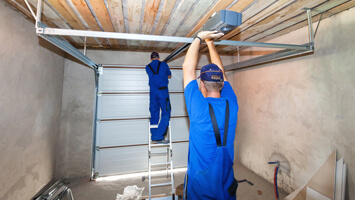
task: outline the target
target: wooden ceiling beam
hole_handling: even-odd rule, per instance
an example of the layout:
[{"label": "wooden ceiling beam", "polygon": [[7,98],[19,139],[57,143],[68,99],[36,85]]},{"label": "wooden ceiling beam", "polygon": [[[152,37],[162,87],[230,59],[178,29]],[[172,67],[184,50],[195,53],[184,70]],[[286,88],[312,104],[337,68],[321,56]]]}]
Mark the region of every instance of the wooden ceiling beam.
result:
[{"label": "wooden ceiling beam", "polygon": [[[142,7],[142,0],[129,0],[127,1],[128,11],[128,19],[129,25],[128,23],[129,29],[129,33],[138,33],[140,32],[140,28],[141,16],[142,12],[144,11]],[[129,47],[133,48],[137,48],[139,44],[139,41],[135,40],[129,40],[131,41],[127,41]]]},{"label": "wooden ceiling beam", "polygon": [[[203,15],[210,7],[215,5],[216,4],[212,5],[214,3],[218,3],[214,1],[206,1],[200,0],[196,6],[195,7],[193,11],[188,17],[185,21],[181,26],[180,29],[179,27],[174,35],[175,36],[185,36],[194,26],[197,23],[204,17]],[[168,47],[167,46],[168,49],[175,48],[180,45],[177,43],[170,43]]]},{"label": "wooden ceiling beam", "polygon": [[[27,6],[23,0],[7,0],[10,4],[16,8],[24,14],[34,23],[36,22],[29,10]],[[43,13],[41,18],[43,23],[52,28],[60,28],[54,23],[53,23],[52,19],[48,18],[47,15],[44,14]],[[72,37],[62,37],[65,38],[69,43],[74,44],[77,42],[75,41],[74,41]],[[38,7],[33,6],[33,5],[30,0],[29,3],[34,13],[35,12],[36,14],[37,8]],[[43,10],[47,10],[49,8],[44,7]],[[36,34],[34,29],[33,34]],[[17,3],[18,5],[15,4]],[[19,5],[21,6],[18,6]]]},{"label": "wooden ceiling beam", "polygon": [[[123,12],[122,0],[109,0],[107,1],[108,5],[108,9],[110,13],[111,17],[112,24],[116,32],[124,33],[126,32],[125,27],[124,17]],[[121,48],[123,47],[127,47],[127,41],[125,40],[120,40],[118,41],[119,43]]]},{"label": "wooden ceiling beam", "polygon": [[[52,6],[52,7],[56,9],[56,10],[70,25],[72,27],[77,30],[86,30],[85,26],[80,22],[80,20],[72,10],[65,0],[48,0],[48,1]],[[95,45],[97,44],[95,40],[92,38],[88,38],[86,42],[90,45]]]},{"label": "wooden ceiling beam", "polygon": [[[172,13],[172,17],[163,34],[166,36],[173,36],[177,29],[183,21],[187,15],[196,2],[195,0],[182,0],[177,7],[174,13]],[[159,48],[163,48],[167,47],[167,44],[163,43],[158,43],[157,46]]]},{"label": "wooden ceiling beam", "polygon": [[[158,23],[155,30],[154,35],[161,35],[164,28],[170,17],[172,11],[175,5],[176,1],[177,0],[166,0],[163,8],[162,13],[158,21]],[[157,42],[153,41],[154,42],[149,42],[149,47],[153,47],[154,48],[156,46]]]},{"label": "wooden ceiling beam", "polygon": [[203,25],[207,22],[208,18],[212,16],[212,14],[219,11],[220,10],[222,10],[228,7],[234,0],[220,0],[205,16],[203,19],[201,19],[199,23],[194,27],[192,31],[189,32],[186,36],[186,37],[190,37],[203,27]]},{"label": "wooden ceiling beam", "polygon": [[[115,32],[114,28],[112,24],[108,10],[103,0],[90,0],[91,5],[101,25],[104,30],[102,31],[111,32]],[[114,48],[118,48],[120,47],[118,41],[115,39],[108,39],[111,44],[112,47]]]},{"label": "wooden ceiling beam", "polygon": [[[161,0],[147,0],[144,10],[143,9],[144,13],[143,22],[141,32],[143,34],[151,34],[152,29],[155,21],[156,16],[158,12]],[[146,46],[149,42],[147,41],[142,41],[141,40],[140,45],[141,48]]]},{"label": "wooden ceiling beam", "polygon": [[[257,41],[260,42],[265,42],[270,40],[281,36],[301,28],[307,26],[309,21],[305,20],[300,23],[298,23],[285,29],[279,31],[271,35],[265,37]],[[350,0],[352,1],[349,1],[340,5],[330,9],[325,12],[322,17],[322,20],[326,18],[330,17],[334,15],[349,9],[355,7],[355,2],[354,0]],[[320,14],[317,15],[312,17],[312,19],[313,23],[319,21],[320,17]],[[320,33],[319,33],[317,34],[322,34]]]},{"label": "wooden ceiling beam", "polygon": [[[88,25],[91,31],[102,31],[92,14],[85,0],[72,0],[72,2],[80,14]],[[97,39],[100,43],[100,45],[107,47],[109,47],[109,45],[106,39],[104,38],[97,38]]]}]

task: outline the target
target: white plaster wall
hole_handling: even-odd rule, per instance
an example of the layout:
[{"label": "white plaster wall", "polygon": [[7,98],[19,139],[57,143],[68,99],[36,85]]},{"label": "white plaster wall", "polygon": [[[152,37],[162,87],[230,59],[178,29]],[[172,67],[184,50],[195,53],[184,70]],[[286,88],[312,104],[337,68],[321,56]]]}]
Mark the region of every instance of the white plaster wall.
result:
[{"label": "white plaster wall", "polygon": [[[62,113],[60,143],[62,144],[62,151],[58,152],[57,172],[56,176],[69,178],[80,177],[90,177],[90,168],[92,144],[92,130],[94,99],[94,71],[79,63],[73,58],[65,58],[64,83],[63,90]],[[96,50],[88,50],[87,54],[90,59],[99,64],[116,64],[139,65],[147,65],[150,61],[150,52],[128,51]],[[185,57],[183,56],[169,63],[169,66],[174,66],[181,67]],[[202,66],[209,63],[208,57],[201,54],[198,65]],[[230,56],[222,56],[223,64],[232,64],[234,59]],[[162,60],[170,54],[167,53],[159,53]],[[232,83],[232,76],[230,80]]]},{"label": "white plaster wall", "polygon": [[[274,63],[240,71],[234,72],[234,88],[237,95],[240,107],[238,124],[236,134],[236,156],[247,167],[271,182],[273,181],[273,167],[266,163],[271,160],[273,154],[281,154],[290,162],[291,170],[290,175],[282,171],[279,177],[279,185],[285,190],[290,192],[305,184],[328,157],[334,149],[338,149],[338,158],[343,157],[348,166],[348,182],[350,199],[355,199],[355,110],[354,106],[355,100],[355,16],[354,8],[326,19],[321,22],[315,41],[315,54],[308,56]],[[272,40],[267,42],[302,44],[308,42],[308,31],[306,27]]]},{"label": "white plaster wall", "polygon": [[56,49],[46,42],[38,39],[35,33],[34,24],[18,12],[16,12],[6,5],[5,1],[0,1],[0,8],[0,89],[0,193],[0,199],[7,200],[19,200],[30,199],[41,189],[52,180],[54,176],[55,164],[56,142],[59,132],[63,76],[64,54]]}]

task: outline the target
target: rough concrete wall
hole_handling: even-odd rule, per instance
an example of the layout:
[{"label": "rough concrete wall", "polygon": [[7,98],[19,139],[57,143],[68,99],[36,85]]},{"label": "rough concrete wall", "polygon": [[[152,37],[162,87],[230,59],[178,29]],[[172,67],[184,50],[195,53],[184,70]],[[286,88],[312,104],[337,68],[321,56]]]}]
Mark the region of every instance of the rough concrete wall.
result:
[{"label": "rough concrete wall", "polygon": [[[57,166],[57,177],[64,177],[68,178],[81,177],[90,177],[90,169],[92,142],[92,125],[93,121],[94,95],[94,74],[92,70],[77,62],[71,58],[67,58],[65,62],[62,110],[61,133],[60,143],[62,144],[62,151],[59,152]],[[150,53],[146,52],[99,50],[88,50],[88,57],[92,59],[95,63],[102,64],[116,64],[139,65],[147,65],[150,61]],[[169,63],[169,66],[181,66],[185,57],[181,57]],[[199,61],[199,66],[203,66],[209,62],[207,56],[202,55]],[[230,64],[234,61],[231,56],[222,56],[223,64]],[[160,56],[162,59],[169,55],[166,53],[161,53]]]},{"label": "rough concrete wall", "polygon": [[17,200],[29,199],[53,179],[55,167],[56,142],[59,132],[63,77],[64,54],[59,51],[43,40],[39,40],[35,33],[34,24],[28,20],[24,18],[22,14],[13,10],[1,0],[0,7],[0,84],[0,133],[1,137],[0,144],[0,199],[9,200]]},{"label": "rough concrete wall", "polygon": [[[274,63],[250,69],[234,72],[234,87],[240,104],[239,119],[236,134],[236,156],[247,167],[271,182],[273,181],[273,167],[266,163],[272,159],[273,155],[282,155],[289,161],[291,169],[290,173],[281,172],[279,179],[280,186],[285,190],[290,192],[306,183],[328,157],[334,149],[338,149],[338,158],[343,157],[348,166],[348,183],[351,199],[355,199],[355,138],[354,133],[355,110],[354,106],[355,98],[355,52],[354,48],[355,40],[355,9],[348,10],[322,21],[319,28],[315,41],[316,50],[314,55]],[[303,44],[308,42],[308,36],[307,26],[268,42]]]}]

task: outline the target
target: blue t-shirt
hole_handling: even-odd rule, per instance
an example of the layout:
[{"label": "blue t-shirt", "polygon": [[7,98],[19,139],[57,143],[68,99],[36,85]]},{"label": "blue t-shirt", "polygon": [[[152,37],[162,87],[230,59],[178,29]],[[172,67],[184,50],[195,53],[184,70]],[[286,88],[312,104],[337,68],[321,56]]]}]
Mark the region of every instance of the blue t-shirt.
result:
[{"label": "blue t-shirt", "polygon": [[158,75],[154,75],[154,74],[147,64],[146,68],[145,68],[149,78],[149,85],[155,87],[153,86],[159,87],[168,86],[168,76],[172,75],[171,74],[171,72],[168,66],[165,62],[161,62],[158,74],[157,72],[158,64],[159,64],[159,60],[153,60],[150,64],[150,65],[154,71]]},{"label": "blue t-shirt", "polygon": [[229,82],[224,82],[224,86],[221,92],[221,98],[204,97],[200,91],[196,80],[192,80],[186,87],[184,91],[186,104],[190,122],[189,145],[189,151],[188,170],[193,173],[197,171],[205,170],[213,160],[217,146],[209,111],[209,103],[211,104],[214,110],[221,136],[222,144],[224,134],[225,118],[226,100],[228,100],[230,108],[230,113],[227,142],[227,146],[232,162],[234,159],[234,145],[235,131],[237,123],[237,113],[239,108],[238,105],[237,98]]}]

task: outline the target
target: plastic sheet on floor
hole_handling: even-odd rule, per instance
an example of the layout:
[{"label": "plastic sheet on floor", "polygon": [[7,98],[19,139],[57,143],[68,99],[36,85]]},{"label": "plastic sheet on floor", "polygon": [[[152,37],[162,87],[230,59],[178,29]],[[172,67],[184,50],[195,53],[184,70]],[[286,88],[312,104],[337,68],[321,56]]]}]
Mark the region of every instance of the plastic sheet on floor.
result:
[{"label": "plastic sheet on floor", "polygon": [[125,187],[125,188],[122,195],[121,194],[117,194],[116,200],[140,200],[142,193],[144,189],[144,186],[143,188],[139,188],[135,185],[131,186],[129,186]]}]

